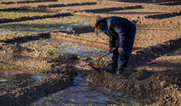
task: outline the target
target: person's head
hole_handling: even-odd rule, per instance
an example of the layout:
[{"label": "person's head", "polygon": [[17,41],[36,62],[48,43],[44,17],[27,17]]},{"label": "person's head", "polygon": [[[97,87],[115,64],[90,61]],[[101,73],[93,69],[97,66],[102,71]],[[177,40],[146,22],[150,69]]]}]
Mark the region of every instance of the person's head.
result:
[{"label": "person's head", "polygon": [[[99,15],[98,15],[94,17],[91,22],[91,26],[97,30],[95,31],[99,30],[97,31],[102,30],[103,30],[103,18]],[[97,35],[97,32],[96,33]]]}]

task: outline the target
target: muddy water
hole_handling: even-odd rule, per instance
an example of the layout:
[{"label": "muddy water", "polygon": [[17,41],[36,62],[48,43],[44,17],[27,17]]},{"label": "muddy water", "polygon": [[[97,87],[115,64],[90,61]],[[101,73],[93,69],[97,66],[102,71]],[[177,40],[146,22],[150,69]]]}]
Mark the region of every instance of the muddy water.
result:
[{"label": "muddy water", "polygon": [[90,72],[80,71],[76,71],[78,72],[78,76],[75,77],[73,81],[74,83],[74,85],[73,86],[65,90],[59,91],[46,97],[44,97],[37,101],[32,104],[33,105],[39,105],[37,106],[46,105],[52,105],[61,106],[63,105],[72,106],[76,105],[87,106],[89,105],[92,106],[96,105],[101,106],[99,105],[104,106],[110,104],[122,104],[133,105],[137,102],[135,100],[128,97],[127,97],[120,92],[115,92],[105,88],[95,86],[86,81],[85,79],[89,73]]},{"label": "muddy water", "polygon": [[[74,43],[68,42],[60,41],[49,39],[42,39],[44,40],[31,41],[24,43],[21,44],[21,46],[30,48],[36,50],[40,51],[47,52],[54,54],[61,54],[65,55],[70,54],[75,54],[79,56],[85,57],[89,57],[93,58],[98,57],[108,52],[106,50],[96,49],[98,48],[89,47],[82,45]],[[112,55],[111,54],[107,56],[107,58],[111,58]]]},{"label": "muddy water", "polygon": [[0,93],[3,93],[11,91],[14,89],[27,86],[28,85],[38,81],[41,79],[45,78],[50,75],[42,75],[35,73],[31,73],[27,71],[31,71],[30,70],[20,69],[21,68],[12,67],[8,65],[0,63]]}]

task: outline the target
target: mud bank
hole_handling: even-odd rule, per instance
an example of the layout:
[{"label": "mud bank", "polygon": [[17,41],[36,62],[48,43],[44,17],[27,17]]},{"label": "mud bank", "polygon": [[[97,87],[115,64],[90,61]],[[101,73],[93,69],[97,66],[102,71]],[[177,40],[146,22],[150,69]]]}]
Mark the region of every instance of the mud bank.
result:
[{"label": "mud bank", "polygon": [[[147,104],[158,103],[163,106],[167,105],[168,106],[172,105],[176,106],[180,106],[181,102],[181,92],[178,88],[178,84],[176,79],[167,78],[169,77],[162,74],[156,73],[151,73],[145,70],[139,70],[141,71],[133,72],[130,76],[129,74],[129,79],[125,78],[124,79],[114,75],[113,74],[102,71],[103,72],[95,72],[89,75],[87,78],[88,81],[96,85],[104,87],[111,88],[117,91],[128,91],[131,95],[131,93],[136,92],[137,94],[137,99],[140,95],[141,96],[141,100],[147,99],[147,102],[142,104],[143,105]],[[123,75],[125,74],[124,72]],[[147,77],[142,77],[145,76]]]},{"label": "mud bank", "polygon": [[[77,55],[64,55],[52,54],[45,52],[40,52],[36,50],[29,49],[18,44],[0,43],[0,52],[1,56],[0,57],[0,61],[1,61],[5,63],[16,65],[16,66],[25,68],[40,72],[45,73],[60,73],[65,75],[74,76],[78,74],[72,69],[72,67],[75,68],[87,70],[94,70],[91,68],[92,67],[86,64],[93,59],[86,57],[83,59],[77,57]],[[107,63],[105,62],[107,61],[99,60],[94,65],[95,67],[99,67],[103,66],[101,64]]]},{"label": "mud bank", "polygon": [[[52,55],[52,56],[48,53],[41,53],[36,51],[21,47],[20,45],[2,44],[0,48],[1,48],[0,51],[1,56],[0,57],[1,62],[2,62],[15,65],[19,67],[21,67],[33,70],[38,72],[47,73],[58,73],[71,76],[71,77],[76,75],[77,73],[68,65],[61,63],[61,64],[56,62],[58,61],[61,62],[66,62],[70,59],[74,59],[77,57],[73,58],[73,56],[69,56],[65,57],[64,56]],[[73,64],[76,61],[72,61]]]},{"label": "mud bank", "polygon": [[0,95],[0,105],[5,106],[23,106],[31,103],[36,100],[37,100],[41,97],[45,96],[51,93],[53,93],[60,90],[65,89],[72,85],[72,79],[63,75],[59,74],[57,74],[57,75],[46,78],[39,81],[31,85],[27,86],[23,88],[17,88],[17,89],[7,93],[1,94]]},{"label": "mud bank", "polygon": [[[49,38],[54,39],[59,41],[63,41],[72,42],[88,46],[104,49],[107,49],[108,47],[109,42],[108,40],[108,36],[103,36],[102,37],[103,33],[98,34],[101,36],[96,36],[94,32],[94,29],[89,26],[89,27],[72,28],[71,28],[68,30],[64,30],[50,31],[48,32],[35,34],[31,35],[27,35],[24,37],[15,37],[11,39],[8,39],[0,40],[1,42],[10,43],[21,43],[33,40],[45,39]],[[87,30],[84,30],[85,29]]]},{"label": "mud bank", "polygon": [[12,65],[6,64],[0,62],[0,93],[4,93],[9,92],[17,88],[25,87],[38,81],[41,79],[46,78],[52,75],[33,72],[27,69],[18,67]]}]

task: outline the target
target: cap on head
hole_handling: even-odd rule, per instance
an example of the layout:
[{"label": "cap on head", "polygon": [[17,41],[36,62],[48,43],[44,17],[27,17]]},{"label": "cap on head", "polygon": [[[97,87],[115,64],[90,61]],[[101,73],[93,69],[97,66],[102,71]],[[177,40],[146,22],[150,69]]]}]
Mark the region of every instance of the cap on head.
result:
[{"label": "cap on head", "polygon": [[100,15],[98,15],[94,17],[91,22],[91,25],[94,29],[96,27],[97,23],[103,19]]}]

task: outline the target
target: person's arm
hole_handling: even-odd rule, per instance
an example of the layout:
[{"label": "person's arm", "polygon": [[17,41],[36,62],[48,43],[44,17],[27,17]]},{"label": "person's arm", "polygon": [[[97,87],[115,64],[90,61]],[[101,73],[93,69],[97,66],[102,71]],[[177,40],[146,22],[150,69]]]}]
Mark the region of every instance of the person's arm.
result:
[{"label": "person's arm", "polygon": [[115,43],[115,39],[113,39],[110,35],[109,38],[109,48],[111,48],[115,47],[116,41]]},{"label": "person's arm", "polygon": [[106,33],[104,33],[108,36],[109,36],[109,48],[108,52],[111,53],[113,47],[115,47],[116,43],[114,39],[113,40],[111,36]]}]

